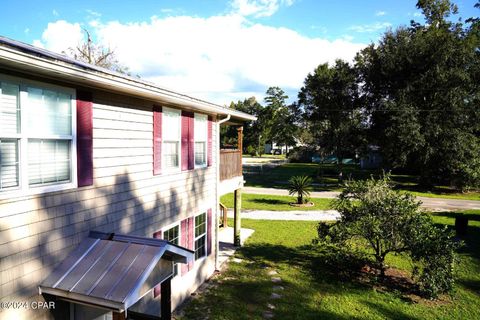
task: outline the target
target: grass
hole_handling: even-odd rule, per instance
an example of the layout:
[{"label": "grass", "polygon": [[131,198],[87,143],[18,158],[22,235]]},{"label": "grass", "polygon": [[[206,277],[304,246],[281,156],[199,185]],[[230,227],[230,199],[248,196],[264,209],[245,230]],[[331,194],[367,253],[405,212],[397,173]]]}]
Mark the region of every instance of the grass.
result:
[{"label": "grass", "polygon": [[[247,210],[258,210],[281,211],[293,211],[327,210],[331,209],[331,199],[321,198],[313,198],[309,199],[315,204],[311,207],[300,207],[291,206],[290,203],[296,202],[296,198],[292,196],[261,195],[242,193],[242,209]],[[234,204],[234,198],[232,192],[221,197],[221,202],[229,208],[233,208]]]},{"label": "grass", "polygon": [[[245,174],[246,186],[255,187],[280,188],[281,189],[287,188],[289,179],[293,176],[298,175],[307,175],[312,177],[314,182],[313,187],[315,191],[340,191],[342,187],[339,183],[336,165],[332,164],[296,163],[288,163],[277,167],[256,172],[254,170],[250,175],[247,170]],[[460,193],[448,186],[435,186],[429,189],[423,188],[418,182],[418,177],[413,175],[395,174],[390,175],[393,183],[397,189],[411,192],[417,196],[437,198],[463,199],[466,200],[480,200],[480,192]],[[379,170],[362,170],[356,165],[343,165],[343,179],[366,179],[372,176],[379,177],[383,173]]]},{"label": "grass", "polygon": [[[236,253],[237,257],[243,259],[242,263],[230,263],[227,270],[209,282],[213,285],[211,289],[197,296],[186,308],[184,319],[203,319],[207,316],[211,319],[262,319],[262,313],[267,310],[267,303],[272,303],[275,307],[273,312],[276,319],[474,319],[480,319],[480,239],[480,211],[470,211],[469,236],[466,240],[466,245],[460,255],[460,263],[458,269],[458,280],[452,298],[444,302],[421,301],[417,303],[410,302],[399,290],[379,290],[370,284],[351,278],[340,277],[337,270],[328,267],[328,261],[320,247],[312,245],[312,241],[315,237],[316,222],[298,221],[278,221],[242,220],[242,227],[255,229],[255,232],[243,247]],[[271,277],[266,273],[270,270],[277,270],[285,290],[279,293],[283,296],[277,300],[270,298],[273,288]],[[436,223],[450,225],[454,224],[454,212],[432,214]],[[409,262],[399,256],[389,259],[389,263],[398,268],[407,268]]]}]

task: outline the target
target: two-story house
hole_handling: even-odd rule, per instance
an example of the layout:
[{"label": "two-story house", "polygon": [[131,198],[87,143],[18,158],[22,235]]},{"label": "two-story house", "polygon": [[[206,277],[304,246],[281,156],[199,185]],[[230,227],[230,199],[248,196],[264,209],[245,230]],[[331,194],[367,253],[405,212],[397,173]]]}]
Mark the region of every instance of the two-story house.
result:
[{"label": "two-story house", "polygon": [[217,269],[219,197],[225,193],[236,191],[236,240],[239,244],[240,189],[243,185],[240,149],[221,152],[219,145],[220,124],[239,126],[239,143],[241,147],[241,124],[245,121],[256,120],[253,116],[171,91],[150,83],[90,65],[0,36],[0,287],[0,319],[155,319],[164,318]]}]

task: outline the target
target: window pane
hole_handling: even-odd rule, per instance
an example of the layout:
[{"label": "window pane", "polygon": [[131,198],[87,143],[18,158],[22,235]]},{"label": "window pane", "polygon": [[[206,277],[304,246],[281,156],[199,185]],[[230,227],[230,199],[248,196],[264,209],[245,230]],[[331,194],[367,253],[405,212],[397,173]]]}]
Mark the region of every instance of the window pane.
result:
[{"label": "window pane", "polygon": [[205,233],[206,231],[206,214],[204,213],[195,217],[195,237],[197,237]]},{"label": "window pane", "polygon": [[20,126],[19,93],[19,86],[2,82],[0,88],[0,135],[15,134],[20,132]]},{"label": "window pane", "polygon": [[195,114],[195,120],[194,129],[195,137],[195,141],[206,141],[207,139],[207,121],[208,119],[206,115],[201,115]]},{"label": "window pane", "polygon": [[205,165],[206,163],[206,143],[204,142],[195,142],[195,165]]},{"label": "window pane", "polygon": [[180,141],[180,112],[175,111],[171,111],[165,108],[162,113],[162,134],[163,140],[172,141]]},{"label": "window pane", "polygon": [[58,182],[65,182],[70,180],[70,141],[62,140],[52,140],[30,139],[28,143],[28,159],[29,185],[37,185]]},{"label": "window pane", "polygon": [[195,241],[195,260],[196,260],[205,256],[205,236],[203,236],[201,237]]},{"label": "window pane", "polygon": [[31,134],[40,135],[71,135],[71,99],[70,95],[49,90],[29,87],[27,90],[28,94],[27,116],[28,118],[28,129]]},{"label": "window pane", "polygon": [[0,190],[19,186],[19,174],[18,151],[18,141],[11,139],[1,139],[0,142]]},{"label": "window pane", "polygon": [[164,232],[164,239],[174,244],[179,244],[179,228],[180,227],[176,226],[169,229]]},{"label": "window pane", "polygon": [[179,142],[176,142],[164,141],[163,146],[163,167],[166,168],[177,168],[179,165]]}]

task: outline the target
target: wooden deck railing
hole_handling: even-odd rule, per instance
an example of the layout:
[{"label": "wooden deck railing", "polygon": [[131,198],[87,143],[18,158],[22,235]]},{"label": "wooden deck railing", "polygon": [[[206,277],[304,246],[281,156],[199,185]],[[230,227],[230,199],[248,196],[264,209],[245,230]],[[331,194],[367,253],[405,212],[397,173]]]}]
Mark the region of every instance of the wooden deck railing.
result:
[{"label": "wooden deck railing", "polygon": [[233,178],[235,177],[242,176],[242,154],[240,150],[220,150],[220,181]]}]

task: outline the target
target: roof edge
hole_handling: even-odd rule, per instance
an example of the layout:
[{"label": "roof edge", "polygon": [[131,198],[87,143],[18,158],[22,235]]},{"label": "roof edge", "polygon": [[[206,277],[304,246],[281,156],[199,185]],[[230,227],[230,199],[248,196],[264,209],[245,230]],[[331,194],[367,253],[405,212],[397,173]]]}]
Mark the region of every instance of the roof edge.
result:
[{"label": "roof edge", "polygon": [[213,114],[226,115],[230,115],[235,118],[242,121],[252,121],[257,119],[254,116],[235,110],[170,90],[161,87],[155,84],[92,65],[78,61],[56,53],[1,36],[0,37],[0,65],[3,62],[9,66],[20,66],[24,69],[26,69],[42,73],[54,74],[56,78],[76,81],[81,84],[104,88],[128,94],[133,94],[144,98],[151,99],[180,106],[184,106]]}]

